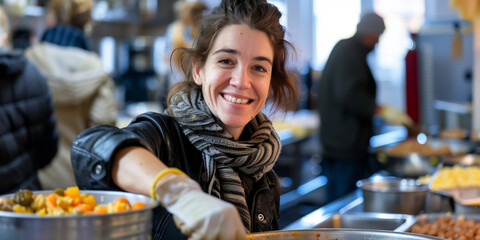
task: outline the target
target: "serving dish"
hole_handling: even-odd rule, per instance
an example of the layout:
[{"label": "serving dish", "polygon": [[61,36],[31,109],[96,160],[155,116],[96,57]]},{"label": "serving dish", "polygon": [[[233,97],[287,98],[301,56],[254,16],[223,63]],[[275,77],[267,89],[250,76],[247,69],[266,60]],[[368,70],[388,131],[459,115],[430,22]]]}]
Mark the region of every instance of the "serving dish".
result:
[{"label": "serving dish", "polygon": [[[38,216],[34,214],[17,213],[4,211],[0,211],[0,232],[2,235],[2,239],[64,239],[79,240],[127,239],[151,239],[152,223],[152,210],[159,204],[154,200],[144,195],[115,191],[79,191],[82,193],[86,193],[93,196],[98,203],[106,203],[111,202],[120,197],[124,197],[131,202],[143,202],[146,206],[142,209],[127,211],[119,213],[114,213],[91,215],[46,216]],[[53,191],[34,191],[34,194],[48,194]],[[0,198],[8,198],[14,194],[1,195]]]},{"label": "serving dish", "polygon": [[422,234],[441,237],[443,239],[475,239],[480,238],[480,232],[475,231],[480,225],[480,215],[476,214],[460,214],[438,213],[430,213],[428,214],[423,214],[416,216],[415,221],[405,224],[404,227],[406,232],[414,232],[418,234]]},{"label": "serving dish", "polygon": [[333,214],[328,215],[325,219],[315,226],[315,228],[339,228],[362,229],[382,230],[395,231],[403,231],[402,225],[409,223],[415,220],[415,218],[413,215],[401,214],[381,213],[363,212],[361,213]]}]

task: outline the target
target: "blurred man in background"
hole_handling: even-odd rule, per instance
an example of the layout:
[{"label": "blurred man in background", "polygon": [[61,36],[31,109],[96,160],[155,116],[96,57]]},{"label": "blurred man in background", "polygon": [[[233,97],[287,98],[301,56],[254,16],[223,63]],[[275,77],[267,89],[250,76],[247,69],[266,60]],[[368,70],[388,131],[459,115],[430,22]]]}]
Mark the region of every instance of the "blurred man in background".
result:
[{"label": "blurred man in background", "polygon": [[328,178],[327,189],[327,203],[356,190],[356,181],[371,176],[372,170],[369,161],[369,141],[373,134],[373,115],[378,114],[390,124],[412,124],[411,119],[404,113],[389,106],[379,106],[376,102],[376,83],[367,62],[367,56],[375,47],[385,29],[385,25],[382,17],[375,13],[366,13],[357,24],[357,31],[351,38],[340,40],[334,47],[327,61],[320,80],[319,91],[319,110],[321,122],[320,129],[320,140],[323,147],[322,160],[323,173]]}]

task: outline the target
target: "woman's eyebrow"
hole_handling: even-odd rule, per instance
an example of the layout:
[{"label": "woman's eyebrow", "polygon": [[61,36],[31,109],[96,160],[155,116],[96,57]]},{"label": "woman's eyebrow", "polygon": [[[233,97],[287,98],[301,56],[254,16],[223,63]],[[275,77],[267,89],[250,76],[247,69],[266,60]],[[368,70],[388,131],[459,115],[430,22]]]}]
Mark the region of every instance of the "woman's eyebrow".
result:
[{"label": "woman's eyebrow", "polygon": [[[238,51],[234,49],[227,48],[223,48],[216,51],[211,55],[213,55],[221,53],[238,54]],[[266,61],[272,65],[273,65],[273,61],[268,58],[263,56],[258,56],[254,58],[254,60],[261,61]]]}]

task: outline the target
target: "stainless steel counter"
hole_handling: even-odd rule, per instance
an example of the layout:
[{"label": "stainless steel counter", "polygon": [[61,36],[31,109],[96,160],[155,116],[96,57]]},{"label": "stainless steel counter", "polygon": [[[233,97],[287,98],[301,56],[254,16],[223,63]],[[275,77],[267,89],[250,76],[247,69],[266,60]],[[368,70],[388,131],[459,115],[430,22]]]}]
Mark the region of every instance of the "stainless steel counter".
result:
[{"label": "stainless steel counter", "polygon": [[283,230],[311,229],[316,227],[328,217],[332,214],[338,213],[341,214],[356,212],[363,212],[363,199],[361,190],[359,189],[351,193],[320,208],[308,214],[296,221],[286,226]]}]

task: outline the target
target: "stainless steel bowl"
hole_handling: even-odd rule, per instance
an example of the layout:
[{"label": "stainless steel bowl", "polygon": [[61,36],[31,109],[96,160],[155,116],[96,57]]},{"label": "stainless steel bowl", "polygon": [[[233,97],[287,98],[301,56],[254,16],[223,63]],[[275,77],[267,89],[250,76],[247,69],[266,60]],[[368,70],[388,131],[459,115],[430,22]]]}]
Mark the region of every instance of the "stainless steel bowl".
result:
[{"label": "stainless steel bowl", "polygon": [[320,229],[304,230],[274,231],[249,234],[249,240],[324,240],[338,239],[345,240],[356,240],[360,239],[377,240],[393,239],[400,240],[421,240],[442,239],[437,237],[401,232],[397,232],[377,230],[346,229],[326,229],[318,228]]},{"label": "stainless steel bowl", "polygon": [[415,215],[425,210],[426,199],[429,189],[427,185],[419,184],[417,180],[391,177],[377,177],[375,178],[361,180],[357,182],[357,186],[362,190],[363,196],[363,210],[367,212],[376,212],[393,213],[410,214]]},{"label": "stainless steel bowl", "polygon": [[[81,191],[81,193],[86,193],[95,197],[98,204],[111,202],[120,197],[124,197],[132,203],[137,202],[142,202],[146,204],[146,208],[119,213],[92,215],[60,216],[37,216],[33,214],[28,214],[0,211],[0,233],[2,239],[61,239],[78,240],[83,239],[87,240],[120,239],[151,239],[152,221],[152,210],[159,204],[147,196],[131,193],[111,191]],[[51,191],[36,191],[35,194],[46,194],[51,193]],[[4,198],[12,196],[12,194],[0,196],[0,198]]]}]

